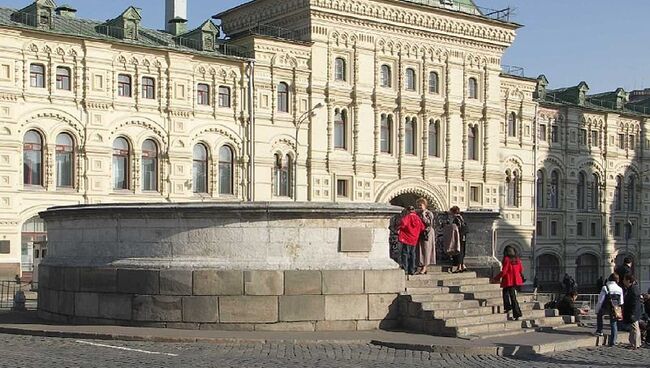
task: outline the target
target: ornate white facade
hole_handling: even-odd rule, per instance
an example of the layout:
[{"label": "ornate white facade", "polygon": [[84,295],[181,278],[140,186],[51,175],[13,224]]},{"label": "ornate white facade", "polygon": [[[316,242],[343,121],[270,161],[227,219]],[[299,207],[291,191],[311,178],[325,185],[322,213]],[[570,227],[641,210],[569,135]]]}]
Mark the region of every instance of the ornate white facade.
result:
[{"label": "ornate white facade", "polygon": [[[608,260],[620,252],[620,240],[610,234],[609,225],[619,220],[608,210],[616,170],[634,170],[639,176],[639,201],[645,197],[641,142],[634,154],[609,151],[605,134],[614,134],[620,124],[636,127],[638,138],[643,135],[646,118],[639,114],[626,115],[603,109],[584,120],[586,124],[600,124],[604,143],[599,149],[577,150],[574,140],[582,108],[537,101],[538,80],[503,74],[500,59],[515,37],[517,24],[484,16],[469,0],[454,1],[452,6],[437,1],[359,0],[258,0],[219,14],[222,29],[230,38],[226,44],[213,43],[218,31],[210,21],[187,33],[181,21],[168,29],[176,35],[139,28],[140,13],[132,7],[110,22],[80,26],[70,10],[62,7],[55,16],[53,1],[39,0],[23,10],[0,9],[0,212],[1,268],[9,277],[19,272],[22,242],[29,264],[34,231],[22,227],[40,211],[54,205],[109,202],[218,201],[318,201],[401,202],[423,195],[439,210],[458,204],[461,208],[501,211],[504,219],[498,224],[498,253],[506,244],[513,244],[523,253],[532,280],[534,260],[549,253],[558,256],[557,271],[575,272],[575,259],[586,252]],[[601,173],[602,197],[600,214],[576,212],[572,186],[580,167],[588,174]],[[555,167],[561,171],[559,209],[535,208],[536,170],[550,174]],[[539,122],[550,117],[561,127],[562,145],[535,141]],[[591,224],[591,218],[599,218],[600,238],[585,240],[576,235],[576,220]],[[637,240],[628,250],[639,259],[647,259],[640,246],[649,219],[636,212]],[[535,242],[536,217],[548,227],[556,220],[557,236],[538,235]],[[25,160],[40,154],[43,170],[26,169]],[[62,132],[74,140],[72,156],[63,144],[55,143]],[[58,178],[67,172],[66,157],[72,157],[72,184]],[[42,148],[25,138],[31,130],[40,136]],[[613,264],[598,261],[598,273],[607,273]],[[127,149],[116,147],[118,138],[125,139]],[[648,264],[638,269],[647,280]],[[66,89],[64,69],[68,70],[70,87]]]}]

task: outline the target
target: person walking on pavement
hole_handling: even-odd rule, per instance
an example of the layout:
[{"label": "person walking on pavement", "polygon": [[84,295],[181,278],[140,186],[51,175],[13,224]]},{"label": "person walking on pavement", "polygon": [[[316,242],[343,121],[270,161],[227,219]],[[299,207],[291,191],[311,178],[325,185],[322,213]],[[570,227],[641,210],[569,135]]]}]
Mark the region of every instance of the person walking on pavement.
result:
[{"label": "person walking on pavement", "polygon": [[405,270],[408,275],[414,275],[416,271],[416,248],[418,241],[425,226],[419,216],[415,213],[415,209],[412,205],[407,208],[407,214],[402,219],[399,227],[398,238],[402,246],[402,264]]},{"label": "person walking on pavement", "polygon": [[618,285],[619,281],[619,277],[616,273],[612,273],[605,284],[601,289],[595,309],[597,314],[597,319],[596,336],[603,336],[603,318],[605,314],[608,314],[610,318],[610,335],[609,346],[613,346],[616,344],[618,331],[618,323],[614,311],[612,310],[613,306],[622,306],[624,301],[622,288]]},{"label": "person walking on pavement", "polygon": [[417,257],[419,269],[417,273],[420,274],[426,274],[428,265],[436,264],[436,259],[435,246],[436,236],[434,228],[435,218],[433,213],[427,208],[428,204],[427,200],[423,198],[419,198],[416,202],[418,215],[424,224],[425,228],[418,242],[417,251]]},{"label": "person walking on pavement", "polygon": [[515,249],[508,245],[504,250],[504,256],[502,264],[502,269],[500,273],[493,278],[496,283],[500,280],[501,284],[505,312],[508,313],[512,310],[512,320],[518,321],[522,315],[517,298],[517,288],[523,285],[523,267],[521,261],[517,255]]},{"label": "person walking on pavement", "polygon": [[624,276],[623,283],[625,289],[623,309],[623,313],[624,323],[630,328],[629,337],[630,349],[637,350],[641,345],[641,336],[639,322],[642,312],[641,295],[639,286],[634,276],[628,273]]}]

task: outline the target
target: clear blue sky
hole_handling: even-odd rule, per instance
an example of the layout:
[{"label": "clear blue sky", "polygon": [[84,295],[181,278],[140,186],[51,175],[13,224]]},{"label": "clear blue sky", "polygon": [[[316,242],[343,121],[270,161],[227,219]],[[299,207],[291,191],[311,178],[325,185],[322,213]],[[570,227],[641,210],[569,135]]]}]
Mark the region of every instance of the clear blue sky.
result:
[{"label": "clear blue sky", "polygon": [[[578,84],[582,80],[586,80],[593,93],[622,87],[627,90],[650,87],[650,77],[647,60],[650,60],[650,48],[645,41],[648,32],[645,26],[650,9],[650,0],[475,0],[479,6],[498,9],[510,6],[515,9],[514,21],[523,25],[514,44],[507,52],[503,63],[524,67],[526,75],[535,77],[539,74],[545,74],[554,88]],[[78,16],[100,20],[112,18],[131,5],[143,8],[144,25],[153,28],[164,28],[164,0],[57,0],[58,4],[67,3],[78,9]],[[188,16],[191,26],[197,26],[200,22],[221,11],[245,2],[244,0],[188,0]],[[0,0],[0,5],[17,8],[27,5],[32,0]]]}]

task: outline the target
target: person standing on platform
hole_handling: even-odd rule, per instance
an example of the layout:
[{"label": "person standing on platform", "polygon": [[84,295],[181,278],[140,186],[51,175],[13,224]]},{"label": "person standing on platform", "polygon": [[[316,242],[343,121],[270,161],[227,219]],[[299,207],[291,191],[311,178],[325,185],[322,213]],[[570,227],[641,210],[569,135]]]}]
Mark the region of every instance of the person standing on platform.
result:
[{"label": "person standing on platform", "polygon": [[428,265],[436,264],[435,242],[436,240],[435,228],[434,230],[435,216],[428,208],[428,204],[427,200],[423,198],[419,198],[416,202],[417,209],[417,213],[425,227],[419,240],[417,250],[417,258],[419,269],[417,273],[420,274],[426,274]]},{"label": "person standing on platform", "polygon": [[456,268],[450,272],[455,273],[459,273],[467,271],[464,261],[466,252],[466,242],[467,226],[458,206],[453,206],[450,210],[451,218],[452,216],[451,223],[457,226],[458,229],[460,246],[459,252],[452,257],[453,265]]},{"label": "person standing on platform", "polygon": [[399,227],[398,238],[402,246],[402,264],[405,270],[408,275],[414,275],[416,271],[416,249],[418,241],[425,226],[419,216],[415,213],[415,209],[412,205],[407,208],[407,214],[402,219]]},{"label": "person standing on platform", "polygon": [[493,278],[495,282],[501,282],[505,313],[512,311],[512,320],[518,321],[522,314],[519,304],[517,300],[517,288],[523,285],[523,267],[520,259],[517,255],[515,249],[508,245],[504,250],[504,257],[502,263],[502,269],[500,273]]}]

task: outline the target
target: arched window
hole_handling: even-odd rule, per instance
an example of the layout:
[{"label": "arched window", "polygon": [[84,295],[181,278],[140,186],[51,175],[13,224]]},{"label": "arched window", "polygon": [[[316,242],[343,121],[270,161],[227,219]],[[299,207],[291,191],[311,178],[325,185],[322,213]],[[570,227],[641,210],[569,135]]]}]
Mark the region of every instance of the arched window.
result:
[{"label": "arched window", "polygon": [[200,105],[210,105],[210,87],[208,84],[200,83],[197,86],[197,103]]},{"label": "arched window", "polygon": [[222,195],[230,195],[234,194],[234,182],[233,178],[234,168],[234,155],[232,149],[228,146],[221,146],[219,153],[219,193]]},{"label": "arched window", "polygon": [[291,197],[292,171],[292,162],[291,158],[288,154],[284,155],[276,154],[275,157],[276,164],[275,165],[275,195],[279,197]]},{"label": "arched window", "polygon": [[468,139],[467,143],[468,159],[471,160],[479,160],[478,143],[478,129],[475,125],[468,128]]},{"label": "arched window", "polygon": [[23,165],[24,185],[43,186],[43,143],[41,135],[37,131],[31,130],[25,134],[23,142]]},{"label": "arched window", "polygon": [[622,210],[623,192],[623,180],[622,176],[618,175],[616,179],[616,184],[614,198],[614,206],[615,210],[620,211]]},{"label": "arched window", "polygon": [[334,147],[337,149],[347,149],[347,118],[345,110],[336,109],[334,119]]},{"label": "arched window", "polygon": [[555,255],[549,254],[541,254],[537,259],[537,278],[543,289],[545,283],[547,286],[554,287],[560,280],[560,264],[559,260]]},{"label": "arched window", "polygon": [[30,64],[30,87],[43,88],[45,87],[45,66],[42,64]]},{"label": "arched window", "polygon": [[440,122],[432,119],[429,123],[428,138],[428,152],[429,156],[436,157],[440,157],[439,145],[440,127]]},{"label": "arched window", "polygon": [[506,207],[519,207],[519,179],[517,171],[512,172],[508,171],[506,173]]},{"label": "arched window", "polygon": [[544,186],[545,176],[543,171],[542,170],[538,170],[536,178],[536,204],[537,208],[543,208],[544,206],[544,200],[545,195]]},{"label": "arched window", "polygon": [[404,141],[405,149],[405,154],[410,155],[416,155],[416,150],[415,146],[417,139],[417,120],[414,118],[406,118],[405,127],[405,137]]},{"label": "arched window", "polygon": [[340,81],[346,81],[346,62],[342,57],[341,59],[340,57],[335,59],[335,80]]},{"label": "arched window", "polygon": [[286,82],[282,82],[278,84],[277,91],[277,110],[280,112],[289,112],[289,88]]},{"label": "arched window", "polygon": [[390,66],[386,65],[382,65],[381,67],[380,80],[381,87],[383,87],[390,88],[392,84],[392,75]]},{"label": "arched window", "polygon": [[560,189],[559,187],[560,183],[560,179],[558,171],[554,170],[551,174],[551,181],[549,191],[549,208],[555,209],[559,208]]},{"label": "arched window", "polygon": [[592,176],[591,195],[591,209],[597,211],[600,209],[600,182],[599,178],[597,174],[593,174]]},{"label": "arched window", "polygon": [[586,208],[586,176],[584,172],[580,172],[578,176],[577,191],[577,208],[581,210],[587,209]]},{"label": "arched window", "polygon": [[57,187],[62,188],[73,188],[74,168],[74,142],[71,136],[66,133],[60,133],[56,139],[56,179]]},{"label": "arched window", "polygon": [[517,135],[517,120],[516,113],[513,112],[508,115],[508,136],[511,137],[516,137]]},{"label": "arched window", "polygon": [[405,77],[405,89],[409,91],[416,91],[416,75],[415,70],[411,68],[407,68],[406,70]]},{"label": "arched window", "polygon": [[628,206],[627,206],[629,211],[635,211],[636,209],[636,180],[634,176],[630,176],[627,187],[627,198]]},{"label": "arched window", "polygon": [[142,147],[141,170],[141,186],[143,191],[156,191],[158,188],[158,148],[156,143],[150,139],[144,141]]},{"label": "arched window", "polygon": [[129,189],[129,178],[130,170],[129,172],[130,156],[130,147],[128,141],[122,137],[118,137],[113,144],[113,189],[118,190],[125,190]]},{"label": "arched window", "polygon": [[392,135],[393,123],[391,115],[381,114],[381,133],[380,146],[381,152],[386,153],[392,153]]},{"label": "arched window", "polygon": [[430,72],[429,75],[429,92],[431,93],[435,93],[435,94],[439,93],[439,80],[438,73],[434,72]]},{"label": "arched window", "polygon": [[468,98],[473,99],[478,99],[478,84],[477,79],[472,77],[473,78],[469,78],[468,83]]},{"label": "arched window", "polygon": [[[599,262],[597,257],[593,255],[589,254],[584,254],[579,256],[576,260],[576,281],[579,287],[583,285],[589,288],[593,288],[599,276]],[[591,291],[590,289],[585,291]]]},{"label": "arched window", "polygon": [[192,169],[193,179],[192,184],[194,193],[208,193],[208,150],[204,144],[198,144],[194,146],[193,153],[193,165]]}]

